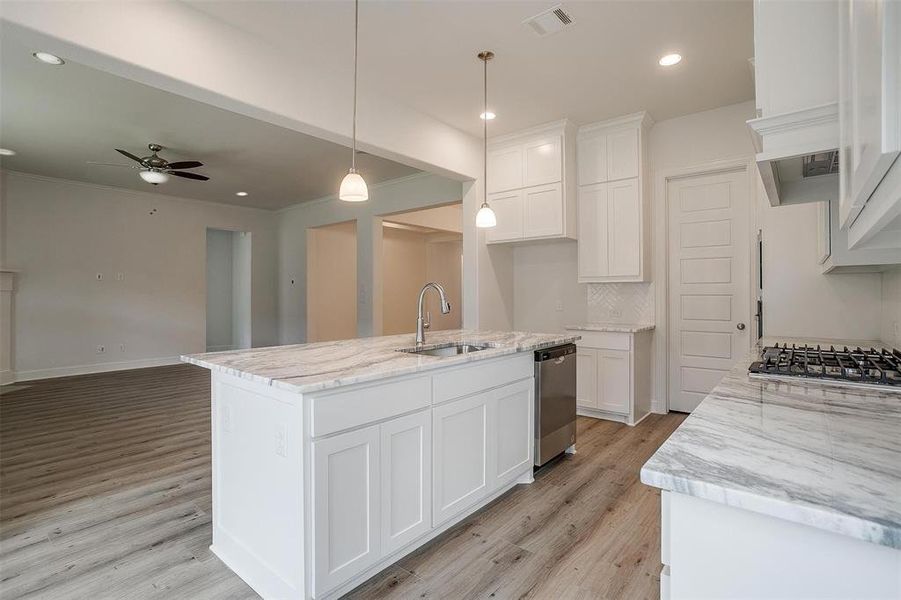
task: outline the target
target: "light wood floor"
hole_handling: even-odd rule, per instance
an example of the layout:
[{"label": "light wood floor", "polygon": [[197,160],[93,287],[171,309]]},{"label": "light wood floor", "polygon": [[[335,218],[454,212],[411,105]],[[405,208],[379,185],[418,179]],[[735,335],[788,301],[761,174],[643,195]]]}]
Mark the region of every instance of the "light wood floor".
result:
[{"label": "light wood floor", "polygon": [[[0,598],[257,598],[253,591],[211,554],[209,374],[205,370],[185,365],[47,380],[3,387],[0,399]],[[353,598],[657,598],[659,582],[659,493],[638,483],[639,468],[684,417],[652,415],[637,427],[579,418],[578,455],[565,458],[537,474],[535,483],[514,490],[355,590]]]}]

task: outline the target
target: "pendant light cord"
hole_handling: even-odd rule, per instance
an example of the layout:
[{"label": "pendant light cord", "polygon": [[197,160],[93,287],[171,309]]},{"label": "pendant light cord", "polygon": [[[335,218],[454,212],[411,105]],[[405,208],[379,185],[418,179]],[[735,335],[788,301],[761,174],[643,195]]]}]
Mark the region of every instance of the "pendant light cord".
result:
[{"label": "pendant light cord", "polygon": [[487,206],[487,126],[488,122],[487,115],[487,68],[488,60],[487,57],[483,61],[484,70],[483,87],[484,92],[483,123],[483,183],[484,187],[483,206]]},{"label": "pendant light cord", "polygon": [[352,148],[352,165],[351,170],[355,173],[356,139],[357,105],[357,87],[358,55],[358,28],[359,0],[355,0],[354,54],[353,52],[354,67],[353,102]]}]

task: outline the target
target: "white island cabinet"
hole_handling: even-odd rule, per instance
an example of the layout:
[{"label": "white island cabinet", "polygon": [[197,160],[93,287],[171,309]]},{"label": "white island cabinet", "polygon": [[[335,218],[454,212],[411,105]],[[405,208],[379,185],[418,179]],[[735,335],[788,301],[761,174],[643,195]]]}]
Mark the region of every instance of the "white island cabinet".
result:
[{"label": "white island cabinet", "polygon": [[430,343],[490,343],[492,347],[466,355],[445,358],[415,355],[395,351],[411,344],[411,335],[190,356],[185,360],[212,370],[213,552],[264,598],[334,598],[343,594],[517,484],[532,482],[534,430],[534,350],[570,342],[579,336],[478,332],[440,332],[430,335]]}]

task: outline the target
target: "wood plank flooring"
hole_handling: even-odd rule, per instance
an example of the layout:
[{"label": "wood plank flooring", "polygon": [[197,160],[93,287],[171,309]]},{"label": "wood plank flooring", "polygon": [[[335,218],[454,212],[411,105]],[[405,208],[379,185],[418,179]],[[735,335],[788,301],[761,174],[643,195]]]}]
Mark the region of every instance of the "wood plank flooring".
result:
[{"label": "wood plank flooring", "polygon": [[[208,551],[211,535],[209,373],[203,369],[182,365],[30,382],[0,388],[0,598],[18,598],[257,598],[255,593]],[[536,475],[536,483],[515,489],[348,595],[354,598],[657,598],[659,581],[659,493],[638,483],[638,468],[683,420],[679,415],[651,416],[635,428],[580,417],[577,455],[566,457]]]}]

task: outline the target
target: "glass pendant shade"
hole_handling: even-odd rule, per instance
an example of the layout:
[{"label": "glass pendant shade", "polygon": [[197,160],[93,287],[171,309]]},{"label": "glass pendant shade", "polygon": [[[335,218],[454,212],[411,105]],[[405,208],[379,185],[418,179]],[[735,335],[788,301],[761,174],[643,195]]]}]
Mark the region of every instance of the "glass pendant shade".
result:
[{"label": "glass pendant shade", "polygon": [[139,176],[145,181],[152,184],[157,184],[166,183],[169,179],[169,175],[163,172],[151,170],[145,170],[139,172]]},{"label": "glass pendant shade", "polygon": [[361,175],[352,170],[342,180],[339,191],[339,199],[343,201],[352,202],[360,202],[367,201],[369,197],[367,185]]},{"label": "glass pendant shade", "polygon": [[494,212],[487,203],[483,203],[476,216],[476,226],[479,228],[491,228],[496,226],[497,224],[496,216]]}]

